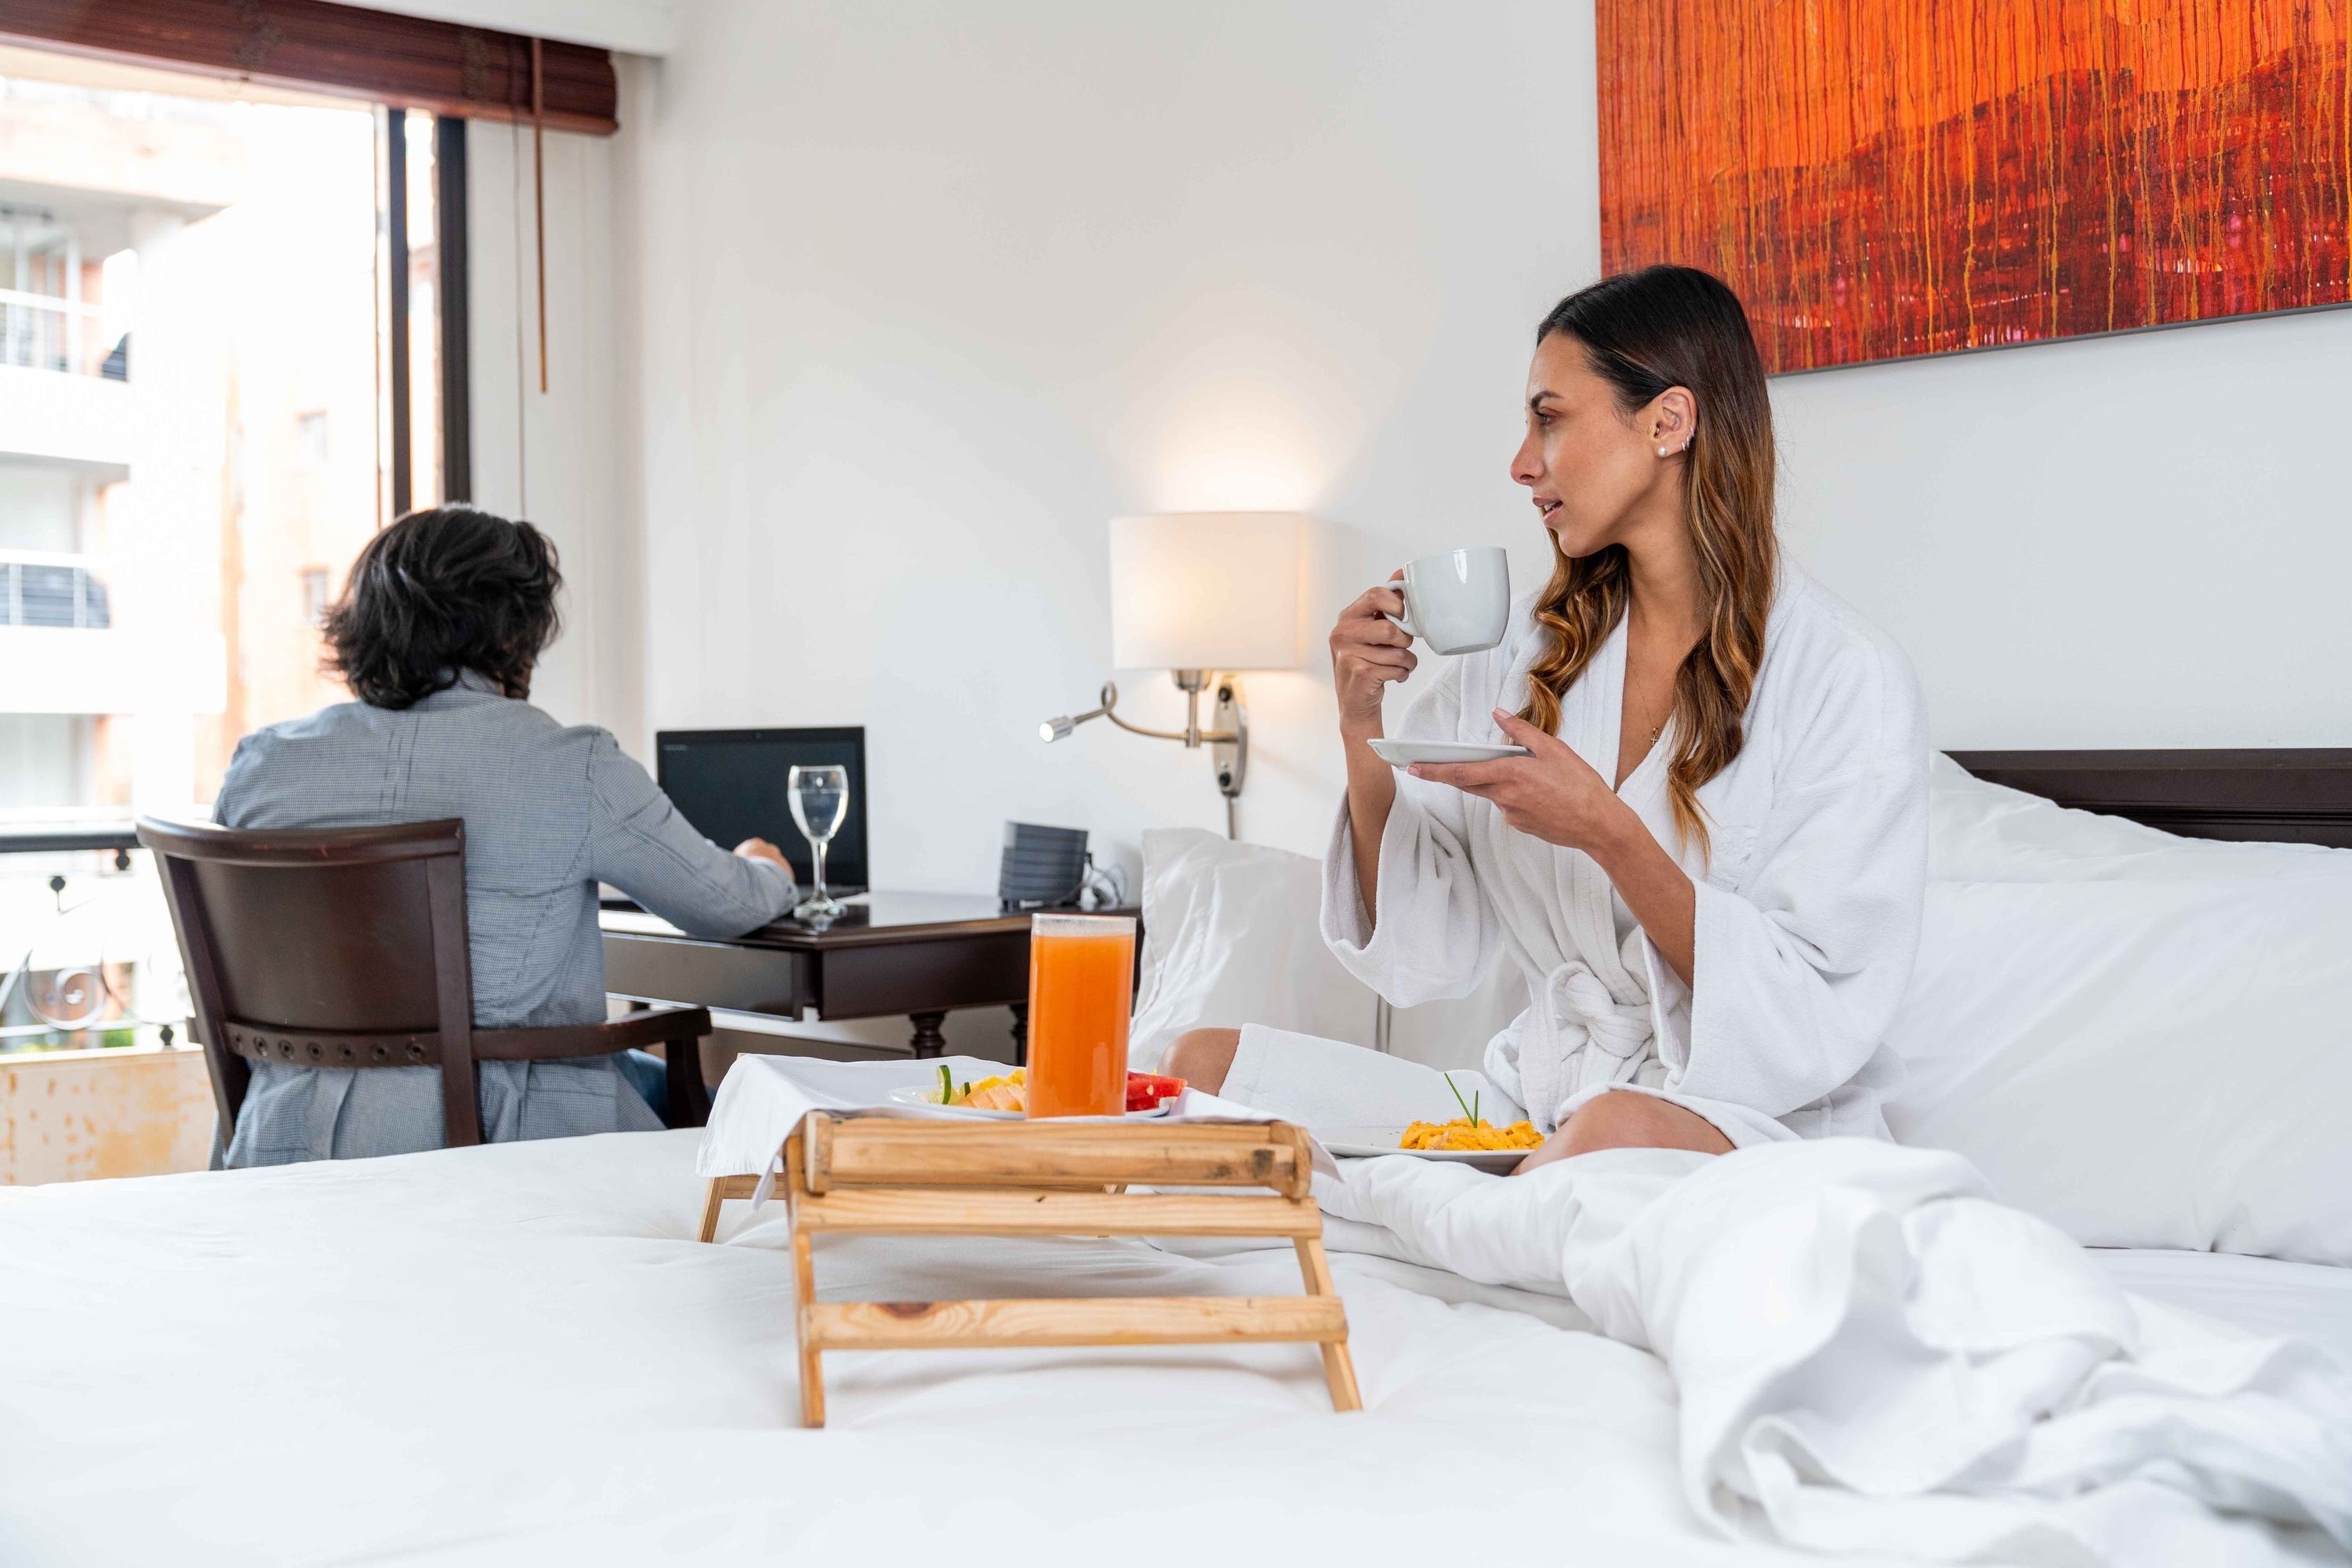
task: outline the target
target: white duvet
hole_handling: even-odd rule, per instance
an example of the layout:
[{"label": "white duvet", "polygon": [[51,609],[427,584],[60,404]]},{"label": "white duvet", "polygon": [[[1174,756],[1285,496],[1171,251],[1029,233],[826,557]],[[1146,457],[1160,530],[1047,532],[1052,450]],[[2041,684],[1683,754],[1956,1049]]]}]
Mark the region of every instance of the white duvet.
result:
[{"label": "white duvet", "polygon": [[2352,1373],[2313,1345],[2229,1332],[2123,1293],[2055,1227],[1992,1201],[1982,1177],[1961,1157],[1858,1139],[1745,1148],[1717,1159],[1674,1151],[1608,1151],[1502,1182],[1461,1168],[1399,1158],[1359,1162],[1317,1187],[1328,1211],[1384,1231],[1401,1255],[1483,1281],[1561,1290],[1610,1337],[1662,1356],[1678,1388],[1680,1483],[1695,1511],[1729,1536],[1843,1551],[1874,1548],[1937,1560],[2046,1563],[2246,1563],[2291,1560],[2318,1547],[2314,1530],[2352,1546]]}]

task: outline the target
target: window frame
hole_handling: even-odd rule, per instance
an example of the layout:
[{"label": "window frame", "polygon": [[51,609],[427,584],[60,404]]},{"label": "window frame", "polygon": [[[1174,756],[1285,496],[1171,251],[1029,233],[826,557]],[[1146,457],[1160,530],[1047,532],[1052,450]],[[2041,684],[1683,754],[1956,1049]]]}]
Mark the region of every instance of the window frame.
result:
[{"label": "window frame", "polygon": [[[435,121],[434,230],[439,268],[436,297],[438,311],[438,431],[443,503],[471,500],[467,231],[467,120],[443,115]],[[410,267],[406,110],[387,106],[383,122],[385,138],[389,386],[390,510],[394,519],[415,509],[411,308],[407,286]]]}]

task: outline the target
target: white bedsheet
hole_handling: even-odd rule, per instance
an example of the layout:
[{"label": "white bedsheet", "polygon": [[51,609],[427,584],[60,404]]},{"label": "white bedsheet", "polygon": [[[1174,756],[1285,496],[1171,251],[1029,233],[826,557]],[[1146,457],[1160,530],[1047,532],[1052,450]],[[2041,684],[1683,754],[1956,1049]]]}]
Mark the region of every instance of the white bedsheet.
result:
[{"label": "white bedsheet", "polygon": [[[1310,1347],[829,1355],[829,1429],[797,1430],[783,1208],[730,1205],[719,1247],[698,1246],[691,1131],[492,1146],[359,1162],[0,1192],[0,1564],[576,1563],[776,1561],[1194,1563],[1230,1557],[1234,1542],[1290,1563],[1428,1563],[1478,1543],[1498,1554],[1613,1564],[1820,1562],[1769,1546],[1733,1546],[1706,1532],[1682,1500],[1674,1389],[1655,1355],[1582,1331],[1571,1303],[1370,1257],[1335,1257],[1368,1411],[1333,1417]],[[1288,1250],[1194,1259],[1126,1242],[864,1242],[820,1247],[823,1293],[877,1297],[1297,1290]]]},{"label": "white bedsheet", "polygon": [[[774,1561],[1196,1563],[1249,1551],[1286,1563],[1430,1562],[1457,1556],[1467,1540],[1528,1557],[1559,1531],[1585,1564],[1803,1562],[1780,1551],[1732,1548],[1702,1530],[1677,1492],[1673,1388],[1653,1355],[1486,1301],[1572,1317],[1573,1308],[1371,1258],[1335,1258],[1368,1411],[1333,1416],[1311,1346],[829,1355],[829,1429],[797,1430],[783,1207],[730,1205],[720,1246],[695,1245],[694,1132],[498,1145],[374,1160],[0,1192],[0,1562],[11,1564],[589,1563]],[[964,1241],[821,1245],[820,1288],[877,1297],[1297,1290],[1288,1250],[1196,1260],[1130,1242]]]},{"label": "white bedsheet", "polygon": [[2090,1248],[2086,1255],[2123,1289],[2173,1308],[2264,1336],[2297,1335],[2325,1346],[2352,1367],[2352,1268],[2220,1253],[2162,1249]]}]

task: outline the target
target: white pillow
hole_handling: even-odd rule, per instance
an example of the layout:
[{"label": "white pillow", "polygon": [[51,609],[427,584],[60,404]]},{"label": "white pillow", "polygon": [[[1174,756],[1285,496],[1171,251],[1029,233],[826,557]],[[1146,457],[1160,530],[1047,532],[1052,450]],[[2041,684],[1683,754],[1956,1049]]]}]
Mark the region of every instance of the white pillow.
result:
[{"label": "white pillow", "polygon": [[1157,829],[1143,834],[1144,975],[1130,1033],[1129,1064],[1137,1070],[1155,1070],[1174,1037],[1191,1027],[1259,1024],[1370,1047],[1374,1041],[1376,996],[1341,967],[1319,936],[1320,867],[1317,860],[1269,847],[1235,843],[1198,829]]},{"label": "white pillow", "polygon": [[1930,879],[1951,881],[2048,881],[2097,879],[2239,879],[2255,877],[2352,877],[2352,852],[2304,844],[2238,843],[2179,837],[2122,817],[2062,807],[2046,798],[1978,779],[1948,757],[1936,752],[1930,765]]},{"label": "white pillow", "polygon": [[1938,772],[1932,817],[1931,880],[1918,964],[1888,1041],[1909,1074],[1885,1110],[1898,1140],[1962,1152],[1982,1167],[2007,1201],[2052,1220],[2088,1245],[2204,1248],[2352,1266],[2352,851],[2188,840]]}]

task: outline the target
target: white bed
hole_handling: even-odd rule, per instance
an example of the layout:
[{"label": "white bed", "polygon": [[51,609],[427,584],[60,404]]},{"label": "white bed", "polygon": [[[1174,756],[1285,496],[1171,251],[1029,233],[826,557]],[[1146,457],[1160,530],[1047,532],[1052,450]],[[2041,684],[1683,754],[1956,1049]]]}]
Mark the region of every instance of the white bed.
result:
[{"label": "white bed", "polygon": [[[782,1208],[731,1209],[719,1247],[690,1241],[698,1197],[691,1131],[496,1146],[341,1164],[49,1187],[0,1194],[0,1556],[21,1564],[728,1561],[822,1550],[845,1561],[1195,1562],[1243,1547],[1278,1562],[1397,1562],[1456,1555],[1472,1541],[1504,1557],[1553,1555],[1556,1531],[1582,1563],[1794,1562],[1800,1554],[1729,1545],[1702,1531],[1676,1489],[1674,1389],[1653,1355],[1572,1328],[1574,1307],[1375,1258],[1338,1257],[1368,1412],[1333,1417],[1310,1348],[841,1355],[829,1363],[830,1428],[796,1429]],[[821,1281],[877,1297],[1297,1289],[1287,1251],[1197,1261],[1130,1242],[972,1242],[835,1247],[821,1256]],[[2300,1322],[2352,1352],[2352,1289],[2345,1270],[2198,1254],[2101,1253],[2133,1289],[2264,1331]]]},{"label": "white bed", "polygon": [[[697,1245],[696,1132],[490,1146],[380,1160],[0,1192],[0,1565],[915,1561],[1197,1563],[1246,1552],[1303,1563],[1563,1558],[1597,1564],[1771,1563],[1804,1554],[1721,1539],[1685,1501],[1675,1384],[1658,1356],[1594,1332],[1570,1301],[1370,1256],[1335,1254],[1367,1410],[1335,1417],[1309,1347],[847,1354],[827,1358],[828,1429],[797,1428],[784,1208],[730,1208],[718,1247]],[[1915,1071],[1897,1133],[1968,1153],[2007,1201],[2057,1224],[2125,1289],[2260,1335],[2300,1334],[2352,1365],[2352,881],[2321,852],[2224,851],[1938,779],[1931,939],[1901,1041]],[[1138,1242],[900,1241],[820,1245],[820,1293],[901,1300],[969,1296],[1296,1292],[1288,1250],[1186,1258]],[[1139,1039],[1219,1012],[1310,1027],[1315,949],[1274,962],[1214,921],[1284,919],[1281,888],[1314,882],[1265,850],[1192,846],[1198,914],[1159,920]],[[2271,963],[2287,929],[2305,943],[2259,990],[2223,984],[2231,963]],[[2308,1530],[2283,1543],[2293,1561],[2346,1561]],[[2193,1076],[2223,1046],[2239,1053],[2205,1089]],[[2021,931],[2020,910],[2063,912],[2049,932]]]},{"label": "white bed", "polygon": [[2089,1248],[2089,1256],[2124,1289],[2264,1337],[2299,1336],[2325,1346],[2352,1364],[2352,1268],[2285,1260],[2174,1249]]}]

